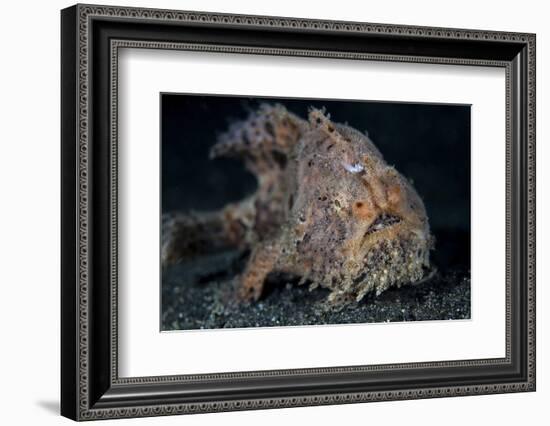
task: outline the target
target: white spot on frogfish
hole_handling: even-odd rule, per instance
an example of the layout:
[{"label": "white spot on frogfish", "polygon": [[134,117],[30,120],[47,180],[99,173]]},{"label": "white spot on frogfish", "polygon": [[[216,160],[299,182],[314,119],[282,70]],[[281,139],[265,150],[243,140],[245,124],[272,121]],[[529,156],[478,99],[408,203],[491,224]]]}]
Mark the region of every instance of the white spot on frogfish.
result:
[{"label": "white spot on frogfish", "polygon": [[352,164],[342,163],[343,166],[348,172],[353,173],[358,173],[364,170],[363,166],[362,165],[358,163]]}]

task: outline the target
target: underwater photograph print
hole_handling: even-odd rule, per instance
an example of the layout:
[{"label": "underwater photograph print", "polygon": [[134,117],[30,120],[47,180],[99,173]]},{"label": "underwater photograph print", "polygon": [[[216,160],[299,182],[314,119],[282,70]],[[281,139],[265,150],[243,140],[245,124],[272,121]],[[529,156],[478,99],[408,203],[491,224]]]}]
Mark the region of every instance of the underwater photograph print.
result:
[{"label": "underwater photograph print", "polygon": [[471,314],[470,283],[470,219],[471,189],[470,166],[470,105],[290,98],[271,98],[164,93],[160,94],[161,205],[161,331],[180,330],[288,326],[469,319]]}]

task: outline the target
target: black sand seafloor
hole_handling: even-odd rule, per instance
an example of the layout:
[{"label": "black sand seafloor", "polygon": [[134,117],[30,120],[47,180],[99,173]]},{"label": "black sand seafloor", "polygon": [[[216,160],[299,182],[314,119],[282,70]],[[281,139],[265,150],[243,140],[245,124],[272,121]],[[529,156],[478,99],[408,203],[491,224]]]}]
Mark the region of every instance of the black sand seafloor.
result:
[{"label": "black sand seafloor", "polygon": [[163,94],[162,99],[162,212],[203,211],[218,209],[229,202],[238,201],[255,189],[254,179],[237,160],[209,160],[208,153],[216,138],[233,120],[242,119],[261,102],[280,102],[290,110],[304,117],[309,106],[325,107],[337,122],[347,122],[357,129],[368,129],[369,134],[388,162],[410,179],[425,203],[432,233],[436,240],[430,259],[437,272],[424,282],[390,289],[379,295],[369,294],[360,301],[336,306],[327,304],[328,290],[321,288],[309,291],[307,284],[300,286],[294,277],[270,276],[263,295],[258,302],[244,303],[236,299],[236,277],[245,266],[248,254],[229,251],[185,260],[162,270],[161,295],[161,331],[178,330],[388,322],[467,319],[471,318],[470,274],[470,106],[336,101],[252,99],[248,98],[176,95]]},{"label": "black sand seafloor", "polygon": [[[246,256],[235,252],[226,252],[203,257],[167,268],[163,275],[162,300],[162,331],[175,330],[309,325],[434,320],[457,320],[470,318],[470,272],[464,267],[451,267],[445,266],[426,282],[390,289],[379,295],[370,294],[360,301],[333,307],[325,302],[330,291],[319,287],[310,292],[307,285],[298,286],[297,281],[272,277],[268,282],[267,290],[260,301],[249,303],[238,302],[235,298],[234,277],[243,267]],[[453,243],[441,250],[452,252]]]}]

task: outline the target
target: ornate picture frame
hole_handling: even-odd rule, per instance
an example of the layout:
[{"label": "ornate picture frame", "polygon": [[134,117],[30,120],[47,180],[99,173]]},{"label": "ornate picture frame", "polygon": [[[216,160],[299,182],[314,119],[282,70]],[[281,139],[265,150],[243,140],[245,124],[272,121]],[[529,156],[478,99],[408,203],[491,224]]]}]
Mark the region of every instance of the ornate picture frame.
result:
[{"label": "ornate picture frame", "polygon": [[[345,22],[87,5],[77,5],[61,11],[62,97],[61,149],[62,172],[61,393],[61,414],[75,420],[85,420],[241,410],[530,391],[535,391],[535,34]],[[129,47],[139,49],[181,50],[377,61],[498,67],[506,71],[506,227],[506,313],[505,357],[466,360],[364,365],[142,377],[119,377],[117,268],[118,250],[117,122],[118,50]]]}]

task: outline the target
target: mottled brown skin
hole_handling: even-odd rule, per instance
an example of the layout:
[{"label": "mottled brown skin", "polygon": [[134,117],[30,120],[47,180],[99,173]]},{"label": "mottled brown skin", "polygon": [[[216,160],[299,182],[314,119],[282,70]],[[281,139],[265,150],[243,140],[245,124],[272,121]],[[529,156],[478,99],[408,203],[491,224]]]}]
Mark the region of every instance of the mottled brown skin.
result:
[{"label": "mottled brown skin", "polygon": [[167,220],[163,238],[163,263],[172,263],[183,257],[224,247],[234,247],[252,250],[246,269],[240,277],[240,297],[244,300],[260,299],[267,276],[273,273],[289,274],[301,278],[300,283],[309,283],[311,288],[321,286],[332,290],[328,300],[333,303],[362,298],[371,291],[379,293],[390,287],[417,282],[425,278],[430,269],[429,252],[433,243],[423,202],[409,182],[383,160],[382,155],[366,135],[348,126],[332,122],[324,111],[312,109],[306,122],[281,106],[263,105],[244,122],[234,124],[212,149],[212,157],[230,156],[243,158],[247,168],[258,177],[258,189],[250,198],[227,206],[220,212],[178,215]]}]

